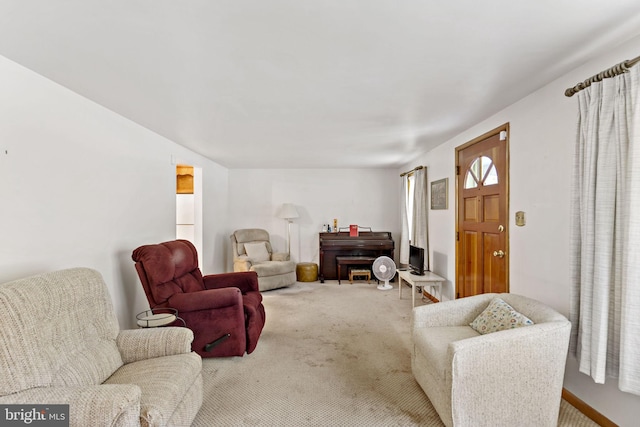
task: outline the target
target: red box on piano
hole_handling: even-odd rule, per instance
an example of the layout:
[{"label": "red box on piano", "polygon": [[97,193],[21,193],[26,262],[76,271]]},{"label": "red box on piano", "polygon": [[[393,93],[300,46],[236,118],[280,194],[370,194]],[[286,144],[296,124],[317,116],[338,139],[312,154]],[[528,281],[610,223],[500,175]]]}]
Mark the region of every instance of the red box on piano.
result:
[{"label": "red box on piano", "polygon": [[350,236],[353,237],[358,237],[359,235],[358,229],[358,225],[350,225],[349,229],[350,231]]}]

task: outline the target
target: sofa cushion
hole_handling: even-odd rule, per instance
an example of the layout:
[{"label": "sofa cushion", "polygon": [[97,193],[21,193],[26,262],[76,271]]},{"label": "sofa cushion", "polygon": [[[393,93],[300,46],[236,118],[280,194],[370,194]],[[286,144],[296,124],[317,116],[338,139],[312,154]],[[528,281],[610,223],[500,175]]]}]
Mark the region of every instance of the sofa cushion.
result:
[{"label": "sofa cushion", "polygon": [[202,359],[195,352],[190,353],[153,358],[130,363],[121,367],[111,377],[106,380],[104,384],[135,384],[141,388],[140,411],[141,425],[156,426],[170,425],[169,421],[194,383],[200,380],[202,365]]},{"label": "sofa cushion", "polygon": [[470,326],[480,334],[485,334],[510,329],[526,326],[533,325],[533,321],[524,315],[518,312],[510,305],[500,298],[494,298],[489,304],[486,309],[471,322]]},{"label": "sofa cushion", "polygon": [[254,243],[245,243],[244,247],[248,257],[254,262],[258,263],[268,261],[272,258],[268,250],[265,242],[256,242]]},{"label": "sofa cushion", "polygon": [[447,369],[451,369],[451,360],[447,357],[447,353],[449,344],[456,341],[478,336],[480,334],[468,326],[447,326],[441,327],[417,328],[413,330],[412,340],[415,346],[414,350],[424,358],[432,363],[433,374],[443,380]]}]

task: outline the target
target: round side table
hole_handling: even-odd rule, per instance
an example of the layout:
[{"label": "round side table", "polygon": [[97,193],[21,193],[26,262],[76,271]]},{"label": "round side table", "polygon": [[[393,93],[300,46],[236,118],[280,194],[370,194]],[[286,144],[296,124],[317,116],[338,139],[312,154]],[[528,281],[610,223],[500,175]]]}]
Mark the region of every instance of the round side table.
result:
[{"label": "round side table", "polygon": [[167,326],[173,324],[176,320],[180,320],[186,327],[186,322],[178,316],[178,310],[171,308],[156,308],[152,309],[146,310],[136,315],[137,323],[138,327],[143,328],[149,328]]}]

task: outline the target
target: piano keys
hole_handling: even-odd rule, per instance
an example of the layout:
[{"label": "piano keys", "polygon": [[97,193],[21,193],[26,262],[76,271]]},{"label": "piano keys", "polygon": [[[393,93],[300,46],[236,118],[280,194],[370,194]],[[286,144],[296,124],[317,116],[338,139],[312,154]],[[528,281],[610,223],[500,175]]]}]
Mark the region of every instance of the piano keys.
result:
[{"label": "piano keys", "polygon": [[[360,232],[358,236],[350,236],[350,232],[320,232],[319,237],[319,277],[321,284],[326,280],[338,280],[338,267],[336,257],[369,257],[374,259],[380,256],[387,256],[394,260],[394,242],[392,238],[391,232]],[[348,268],[342,268],[340,272],[342,281],[348,279]]]}]

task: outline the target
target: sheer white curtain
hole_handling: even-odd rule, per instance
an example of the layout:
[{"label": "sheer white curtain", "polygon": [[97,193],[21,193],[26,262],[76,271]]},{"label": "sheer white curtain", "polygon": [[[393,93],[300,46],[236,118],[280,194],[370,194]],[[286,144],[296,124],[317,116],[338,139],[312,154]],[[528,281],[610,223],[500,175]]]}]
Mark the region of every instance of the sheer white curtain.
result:
[{"label": "sheer white curtain", "polygon": [[423,248],[425,252],[425,268],[429,269],[428,227],[427,191],[427,173],[425,167],[414,172],[414,192],[413,213],[412,236],[411,240],[413,245]]},{"label": "sheer white curtain", "polygon": [[402,199],[401,208],[401,215],[402,225],[399,250],[399,259],[400,265],[404,266],[408,265],[409,259],[409,243],[410,239],[409,230],[409,219],[410,199],[408,194],[409,188],[409,174],[401,175],[402,182],[401,195]]},{"label": "sheer white curtain", "polygon": [[429,269],[428,242],[427,177],[426,168],[423,167],[403,176],[402,177],[402,194],[404,198],[404,203],[401,203],[401,209],[402,229],[401,233],[399,258],[401,266],[407,265],[409,261],[409,244],[424,248],[425,252],[425,268]]},{"label": "sheer white curtain", "polygon": [[574,164],[571,243],[572,277],[572,300],[570,316],[573,325],[571,349],[578,359],[580,371],[592,377],[596,383],[604,383],[607,377],[618,378],[618,386],[623,391],[640,394],[640,278],[640,109],[638,102],[640,91],[640,66],[635,66],[627,73],[594,84],[578,93],[579,115]]}]

